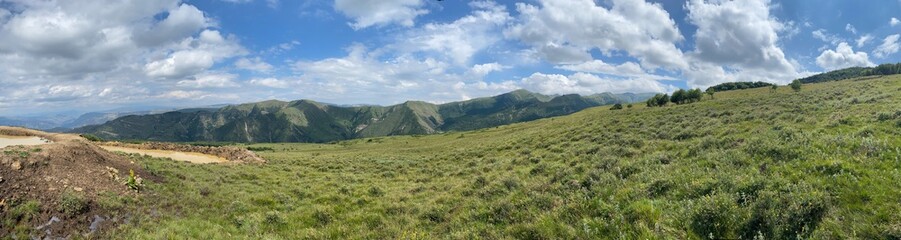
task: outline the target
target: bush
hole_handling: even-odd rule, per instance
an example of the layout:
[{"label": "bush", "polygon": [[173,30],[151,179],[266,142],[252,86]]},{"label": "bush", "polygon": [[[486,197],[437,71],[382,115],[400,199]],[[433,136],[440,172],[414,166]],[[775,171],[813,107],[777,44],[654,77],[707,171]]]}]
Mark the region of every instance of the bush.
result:
[{"label": "bush", "polygon": [[618,103],[614,104],[610,109],[611,110],[618,110],[623,109],[623,108],[622,104]]},{"label": "bush", "polygon": [[65,191],[61,195],[57,210],[67,215],[72,216],[86,212],[88,209],[88,203],[82,194],[69,191]]},{"label": "bush", "polygon": [[725,195],[716,195],[712,196],[706,196],[701,199],[691,217],[690,228],[699,238],[720,239],[736,239],[735,232],[737,224],[734,218],[738,211],[738,207],[733,199]]},{"label": "bush", "polygon": [[320,226],[326,225],[332,222],[332,217],[330,213],[326,211],[316,209],[318,210],[315,210],[312,217],[315,222]]},{"label": "bush", "polygon": [[802,85],[801,81],[797,80],[795,80],[790,84],[789,84],[792,89],[796,92],[797,92],[801,91],[801,87]]},{"label": "bush", "polygon": [[269,151],[274,151],[274,149],[269,147],[246,147],[247,150],[256,152]]},{"label": "bush", "polygon": [[105,141],[101,138],[97,136],[90,134],[81,134],[80,136],[90,141],[95,142],[102,142]]},{"label": "bush", "polygon": [[269,225],[281,225],[287,223],[278,211],[270,211],[265,213],[264,222]]}]

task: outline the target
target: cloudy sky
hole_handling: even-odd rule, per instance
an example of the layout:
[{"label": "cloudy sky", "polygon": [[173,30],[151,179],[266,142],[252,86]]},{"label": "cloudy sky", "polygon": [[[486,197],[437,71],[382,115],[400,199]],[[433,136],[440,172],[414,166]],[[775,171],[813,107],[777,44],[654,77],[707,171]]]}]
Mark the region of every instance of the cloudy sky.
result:
[{"label": "cloudy sky", "polygon": [[269,99],[309,99],[338,104],[392,104],[410,100],[446,102],[498,94],[522,88],[547,94],[617,92],[666,92],[677,88],[704,87],[728,81],[761,81],[785,83],[802,76],[840,68],[900,61],[901,0],[865,1],[790,0],[786,1],[749,0],[733,1],[707,0],[674,1],[614,0],[530,0],[526,1],[402,0],[185,0],[0,0],[0,116],[63,110],[89,111],[132,106],[198,106],[210,104],[251,102]]}]

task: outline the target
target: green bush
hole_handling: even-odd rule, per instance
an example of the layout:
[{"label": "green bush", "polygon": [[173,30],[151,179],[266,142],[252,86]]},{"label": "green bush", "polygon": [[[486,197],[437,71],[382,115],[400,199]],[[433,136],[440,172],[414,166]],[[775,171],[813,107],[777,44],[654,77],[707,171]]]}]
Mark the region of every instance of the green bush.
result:
[{"label": "green bush", "polygon": [[66,190],[62,193],[58,205],[57,210],[67,215],[72,216],[86,212],[88,209],[88,202],[85,198],[83,194],[78,193]]},{"label": "green bush", "polygon": [[719,194],[720,195],[704,196],[698,203],[691,217],[690,226],[692,231],[699,237],[707,239],[736,239],[735,233],[738,228],[736,218],[739,210],[733,199],[727,195]]},{"label": "green bush", "polygon": [[90,141],[95,142],[102,142],[105,140],[95,135],[89,134],[81,134],[80,136]]},{"label": "green bush", "polygon": [[623,109],[623,108],[622,104],[618,103],[614,104],[610,109],[611,110],[619,110]]}]

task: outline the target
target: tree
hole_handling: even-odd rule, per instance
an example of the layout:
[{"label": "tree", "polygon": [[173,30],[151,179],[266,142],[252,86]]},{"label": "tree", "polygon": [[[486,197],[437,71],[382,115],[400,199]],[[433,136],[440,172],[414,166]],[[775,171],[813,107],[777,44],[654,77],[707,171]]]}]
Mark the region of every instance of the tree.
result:
[{"label": "tree", "polygon": [[771,86],[771,92],[775,92],[778,88],[778,85],[774,84]]},{"label": "tree", "polygon": [[670,101],[675,104],[681,104],[685,102],[686,98],[686,91],[682,89],[678,89],[680,90],[675,91],[671,97],[670,96]]},{"label": "tree", "polygon": [[614,104],[611,108],[611,110],[618,110],[623,109],[623,108],[622,104],[618,103]]},{"label": "tree", "polygon": [[794,80],[790,85],[790,86],[795,92],[799,92],[801,89],[801,85],[802,85],[801,81],[797,80]]},{"label": "tree", "polygon": [[711,88],[709,88],[705,91],[706,93],[706,94],[710,96],[711,99],[714,99],[715,90]]},{"label": "tree", "polygon": [[684,98],[688,101],[685,101],[690,103],[692,102],[696,102],[701,100],[703,95],[700,89],[698,88],[694,89],[692,89],[688,90],[685,97]]},{"label": "tree", "polygon": [[657,106],[666,106],[667,104],[670,100],[670,96],[666,94],[662,94],[657,100]]}]

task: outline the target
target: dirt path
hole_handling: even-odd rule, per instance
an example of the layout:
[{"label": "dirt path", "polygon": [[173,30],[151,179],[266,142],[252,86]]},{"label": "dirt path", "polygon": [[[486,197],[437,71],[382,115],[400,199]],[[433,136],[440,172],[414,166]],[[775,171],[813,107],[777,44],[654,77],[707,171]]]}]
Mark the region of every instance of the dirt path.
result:
[{"label": "dirt path", "polygon": [[214,163],[224,163],[229,161],[224,158],[212,155],[190,152],[185,152],[162,150],[158,150],[140,149],[123,147],[109,146],[105,146],[101,145],[100,147],[108,151],[115,152],[135,153],[160,158],[170,158],[174,160],[203,164]]}]

